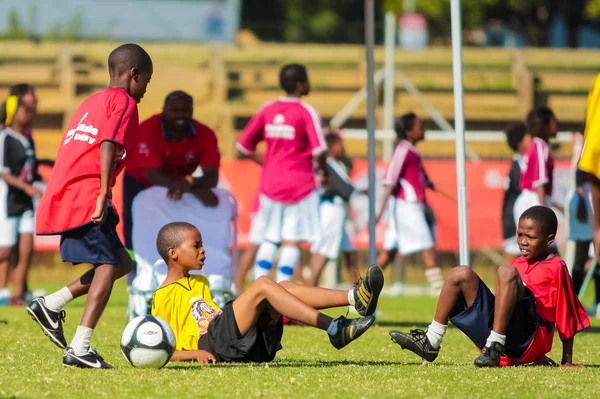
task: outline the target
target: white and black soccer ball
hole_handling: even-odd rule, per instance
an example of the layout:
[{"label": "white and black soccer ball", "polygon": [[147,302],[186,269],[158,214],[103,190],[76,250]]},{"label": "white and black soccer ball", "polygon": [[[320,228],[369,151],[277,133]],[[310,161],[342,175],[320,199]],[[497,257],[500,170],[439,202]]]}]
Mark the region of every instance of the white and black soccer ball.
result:
[{"label": "white and black soccer ball", "polygon": [[176,342],[174,334],[170,326],[164,321],[157,317],[149,315],[139,316],[128,323],[121,337],[121,349],[124,356],[133,367],[160,369],[169,361],[174,352]]}]

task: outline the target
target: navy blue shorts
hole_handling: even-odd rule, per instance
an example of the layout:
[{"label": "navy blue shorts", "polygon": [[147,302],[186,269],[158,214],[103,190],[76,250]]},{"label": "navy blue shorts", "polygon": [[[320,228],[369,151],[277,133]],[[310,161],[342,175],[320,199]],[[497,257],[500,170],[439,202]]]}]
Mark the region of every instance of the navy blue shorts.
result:
[{"label": "navy blue shorts", "polygon": [[[492,329],[494,317],[495,297],[483,281],[479,279],[479,287],[477,296],[471,307],[467,307],[464,297],[459,300],[452,311],[450,317],[451,323],[468,336],[475,345],[480,349],[484,347]],[[533,293],[525,287],[526,292],[524,297],[517,302],[506,333],[505,355],[512,358],[519,358],[524,354],[535,335],[538,325]]]},{"label": "navy blue shorts", "polygon": [[113,208],[109,207],[106,219],[104,223],[99,225],[92,223],[64,232],[61,236],[60,247],[60,251],[63,262],[68,262],[75,265],[80,264],[91,264],[95,266],[106,264],[116,265],[120,263],[119,254],[119,250],[123,245],[116,231],[116,227],[119,222],[119,218]]}]

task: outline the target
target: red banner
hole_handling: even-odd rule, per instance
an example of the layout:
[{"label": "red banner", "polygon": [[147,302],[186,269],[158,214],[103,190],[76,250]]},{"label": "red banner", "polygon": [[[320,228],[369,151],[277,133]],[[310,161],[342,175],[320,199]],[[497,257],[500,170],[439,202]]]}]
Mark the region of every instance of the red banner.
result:
[{"label": "red banner", "polygon": [[[467,182],[469,245],[470,249],[495,248],[502,248],[501,209],[506,178],[511,163],[504,161],[484,161],[477,163],[468,163],[467,168]],[[219,186],[232,192],[238,201],[239,227],[239,236],[238,241],[243,248],[247,243],[247,236],[251,222],[251,213],[258,188],[260,172],[260,167],[248,160],[224,161],[221,167]],[[436,227],[437,249],[444,251],[458,251],[458,212],[456,203],[434,192],[429,191],[428,200],[435,212],[437,223]],[[368,200],[365,195],[355,194],[352,199],[350,216],[354,232],[353,240],[358,249],[366,249],[368,244],[367,224],[368,220]],[[425,161],[425,168],[435,185],[451,193],[456,193],[456,170],[454,161]],[[354,161],[353,182],[359,190],[367,189],[367,162],[363,160]],[[58,250],[58,242],[57,238],[46,238],[36,237],[36,250]],[[555,174],[556,187],[564,186],[569,164],[568,162],[558,162]],[[386,164],[381,162],[377,166],[377,207],[381,206],[379,200],[382,193],[382,182]],[[122,207],[121,178],[114,190],[113,202],[119,211]],[[386,225],[382,222],[377,228],[377,243],[381,245]]]}]

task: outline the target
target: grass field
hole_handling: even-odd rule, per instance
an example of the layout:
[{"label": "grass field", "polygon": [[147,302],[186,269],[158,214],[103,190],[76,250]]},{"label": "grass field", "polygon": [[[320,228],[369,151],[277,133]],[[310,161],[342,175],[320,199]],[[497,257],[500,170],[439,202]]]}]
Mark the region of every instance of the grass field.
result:
[{"label": "grass field", "polygon": [[[600,390],[600,324],[594,320],[596,326],[577,337],[575,347],[575,362],[588,365],[583,369],[529,367],[485,370],[475,368],[471,363],[478,353],[469,340],[454,328],[449,329],[440,357],[434,364],[422,365],[420,360],[410,353],[404,352],[389,340],[388,331],[392,328],[407,330],[415,326],[426,328],[435,307],[435,299],[427,297],[409,297],[383,298],[379,306],[378,324],[357,341],[337,352],[330,344],[325,333],[308,327],[286,327],[282,350],[275,361],[267,365],[223,364],[202,366],[193,364],[172,364],[161,370],[132,369],[120,353],[119,340],[125,321],[126,296],[124,283],[119,282],[94,337],[94,345],[103,356],[117,368],[113,370],[87,370],[65,369],[61,366],[61,351],[49,341],[22,308],[0,308],[0,329],[0,398],[227,398],[313,398],[464,397],[598,397]],[[50,272],[34,271],[33,286],[52,290],[60,287],[60,282],[72,277],[80,270],[59,268]],[[68,341],[74,332],[82,312],[83,301],[78,300],[68,306],[65,328]],[[556,338],[552,358],[560,360],[561,342]],[[331,313],[337,316],[345,311],[341,309]]]}]

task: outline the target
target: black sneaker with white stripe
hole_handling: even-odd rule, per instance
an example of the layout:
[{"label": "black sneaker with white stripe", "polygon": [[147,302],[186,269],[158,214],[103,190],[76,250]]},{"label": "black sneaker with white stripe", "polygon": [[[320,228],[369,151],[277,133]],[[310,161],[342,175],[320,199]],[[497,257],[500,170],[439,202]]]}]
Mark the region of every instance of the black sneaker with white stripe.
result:
[{"label": "black sneaker with white stripe", "polygon": [[400,331],[392,330],[389,333],[392,341],[400,345],[402,349],[409,350],[428,362],[433,362],[439,354],[440,348],[433,348],[425,332],[420,329],[410,330],[408,334]]},{"label": "black sneaker with white stripe", "polygon": [[62,323],[65,319],[66,314],[64,310],[59,312],[55,312],[47,307],[43,297],[38,297],[30,302],[26,309],[31,318],[38,323],[45,335],[57,346],[62,349],[66,349],[67,345],[63,330]]},{"label": "black sneaker with white stripe", "polygon": [[65,352],[63,359],[63,366],[68,367],[86,368],[105,369],[112,369],[113,366],[105,362],[103,358],[93,349],[89,349],[88,353],[82,356],[75,354],[73,348],[69,347]]},{"label": "black sneaker with white stripe", "polygon": [[329,335],[330,342],[335,348],[340,349],[344,347],[354,340],[360,337],[375,321],[375,317],[371,315],[366,317],[355,319],[346,319],[343,315],[333,321],[338,323],[336,334]]},{"label": "black sneaker with white stripe", "polygon": [[360,280],[354,289],[355,310],[362,316],[369,316],[375,313],[379,296],[384,284],[384,278],[382,270],[376,265],[371,265],[368,270],[364,279],[360,279]]}]

